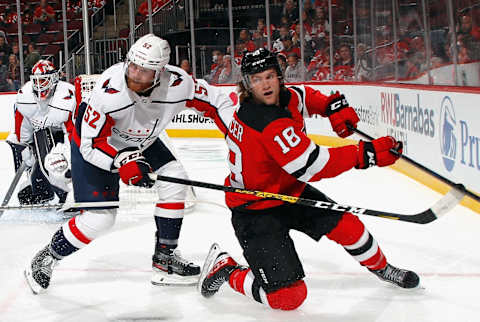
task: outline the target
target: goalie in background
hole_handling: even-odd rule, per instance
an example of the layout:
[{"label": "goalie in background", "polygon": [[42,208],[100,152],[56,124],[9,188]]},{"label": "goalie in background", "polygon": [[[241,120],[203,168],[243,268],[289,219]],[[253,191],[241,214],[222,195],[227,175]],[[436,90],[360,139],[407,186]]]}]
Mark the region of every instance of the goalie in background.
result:
[{"label": "goalie in background", "polygon": [[15,115],[15,130],[7,139],[7,143],[11,146],[16,170],[17,171],[22,161],[27,164],[29,175],[29,180],[20,185],[18,196],[20,204],[42,204],[53,200],[57,194],[59,204],[65,202],[67,195],[70,190],[71,177],[70,172],[70,158],[69,137],[73,128],[72,116],[76,105],[73,85],[59,80],[59,75],[53,64],[47,60],[39,60],[33,67],[30,79],[17,93],[14,111]]},{"label": "goalie in background", "polygon": [[[211,86],[203,80],[195,80],[182,69],[168,64],[170,57],[170,47],[167,41],[149,33],[137,40],[130,48],[125,62],[116,64],[104,71],[95,84],[88,101],[80,104],[71,143],[72,163],[72,174],[75,202],[119,202],[119,179],[126,184],[155,189],[158,197],[152,214],[156,227],[154,251],[152,258],[152,283],[158,285],[195,285],[198,281],[200,267],[182,257],[177,249],[184,213],[187,186],[152,180],[150,173],[180,178],[188,178],[185,169],[159,137],[162,131],[180,111],[190,108],[204,116],[212,118],[223,133],[233,114],[234,107],[231,100],[218,88]],[[115,223],[118,206],[103,207],[85,208],[81,214],[72,218],[55,232],[48,245],[38,252],[25,272],[28,283],[34,293],[43,292],[49,287],[53,269],[57,261],[61,260],[88,245],[95,239],[109,231]]]},{"label": "goalie in background", "polygon": [[[346,124],[356,125],[359,119],[353,108],[349,106],[344,96],[337,93],[327,96],[307,86],[299,85],[288,88],[284,87],[279,64],[275,55],[264,49],[245,54],[241,65],[243,81],[240,85],[240,108],[235,112],[226,140],[230,150],[229,165],[231,174],[226,178],[226,185],[241,189],[257,190],[323,201],[332,202],[327,196],[307,183],[334,177],[353,168],[364,169],[373,166],[389,166],[399,158],[388,150],[395,149],[401,153],[402,144],[391,137],[382,137],[374,141],[334,148],[319,147],[306,136],[304,118],[316,114],[329,118],[333,130],[342,138],[353,134]],[[231,288],[273,309],[294,310],[302,304],[307,294],[303,268],[289,233],[292,229],[302,232],[318,242],[323,235],[339,244],[361,265],[383,280],[404,288],[415,288],[419,283],[419,276],[414,272],[397,268],[388,263],[380,247],[359,218],[351,213],[301,206],[267,198],[263,199],[250,195],[226,192],[226,204],[231,209],[233,227],[249,267],[241,267],[227,252],[222,252],[217,244],[213,245],[205,262],[199,282],[199,290],[204,297],[210,297],[215,294],[223,283],[228,282]]]}]

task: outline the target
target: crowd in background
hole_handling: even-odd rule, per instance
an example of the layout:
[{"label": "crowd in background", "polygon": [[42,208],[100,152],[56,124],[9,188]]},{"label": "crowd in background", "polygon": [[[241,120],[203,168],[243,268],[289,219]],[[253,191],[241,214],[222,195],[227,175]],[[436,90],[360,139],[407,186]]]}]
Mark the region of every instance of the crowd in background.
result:
[{"label": "crowd in background", "polygon": [[[394,39],[392,1],[375,1],[374,16],[371,11],[371,0],[357,0],[353,9],[353,0],[331,0],[331,13],[328,0],[302,0],[303,39],[301,35],[298,0],[270,1],[282,10],[279,16],[272,16],[270,27],[262,14],[266,9],[254,7],[264,5],[266,1],[238,1],[232,3],[248,10],[257,10],[261,17],[254,22],[248,23],[236,22],[234,48],[213,43],[207,61],[211,69],[204,75],[198,75],[215,84],[229,84],[238,82],[241,77],[240,62],[244,52],[271,45],[271,49],[276,52],[286,82],[338,80],[378,81],[389,80],[395,76],[400,80],[415,79],[430,69],[452,64],[455,51],[457,55],[457,63],[461,64],[478,61],[480,57],[480,0],[454,0],[455,38],[449,26],[445,0],[428,1],[428,39],[425,39],[425,24],[422,18],[422,1],[398,0],[396,14],[397,37]],[[17,24],[17,8],[7,5],[0,12],[0,91],[17,91],[20,85],[19,48],[17,37],[8,31]],[[61,3],[47,0],[23,1],[22,14],[22,26],[37,25],[44,31],[61,18]],[[35,37],[24,36],[24,64],[26,77],[35,62],[41,57],[48,58],[43,46],[36,42]],[[66,0],[67,17],[81,17],[81,0]],[[224,10],[227,6],[227,0],[203,0],[198,3],[206,3],[214,10]],[[90,11],[97,10],[107,4],[108,0],[88,0]],[[139,6],[136,15],[144,19],[148,14],[148,1],[144,0]],[[152,0],[152,13],[167,5],[170,0]],[[191,64],[187,57],[180,57],[179,65],[191,74]],[[431,56],[427,57],[426,41],[430,41]],[[352,39],[355,28],[357,36],[357,43]],[[301,42],[303,46],[303,57],[301,50]],[[356,23],[354,27],[354,14]]]},{"label": "crowd in background", "polygon": [[[393,22],[392,8],[387,6],[375,13],[375,28],[372,33],[370,1],[356,1],[356,10],[357,48],[354,48],[353,35],[353,8],[351,0],[332,0],[332,15],[333,25],[329,20],[329,8],[327,0],[304,0],[302,13],[303,29],[303,39],[300,36],[299,12],[298,3],[293,0],[285,0],[280,21],[273,21],[269,27],[271,36],[272,50],[278,53],[278,59],[284,71],[285,82],[336,80],[356,80],[360,81],[377,80],[388,80],[394,77],[396,60],[398,64],[397,78],[401,80],[415,79],[428,69],[452,63],[454,45],[456,50],[459,64],[477,61],[480,55],[480,1],[454,0],[456,21],[456,42],[449,28],[446,4],[441,1],[429,1],[428,11],[432,55],[429,64],[426,58],[425,28],[422,18],[422,8],[421,1],[399,0],[397,41],[394,49]],[[239,80],[238,64],[244,52],[267,46],[268,41],[267,28],[264,18],[258,18],[256,26],[246,26],[237,34],[232,60],[232,52],[229,47],[213,52],[211,71],[207,78],[213,83],[226,83]],[[301,57],[300,44],[303,40],[304,47],[304,57]],[[213,5],[223,7],[222,1],[213,1]],[[331,32],[333,37],[333,51],[330,47]],[[333,52],[333,69],[329,58]]]},{"label": "crowd in background", "polygon": [[[38,33],[33,34],[33,36],[23,34],[24,56],[24,75],[28,77],[34,64],[43,56],[43,58],[48,58],[53,55],[39,49],[37,45],[37,40],[41,34],[51,30],[51,26],[56,22],[61,20],[61,2],[45,0],[39,0],[37,1],[23,1],[22,6],[22,27],[26,30],[35,30],[34,26],[38,27]],[[16,5],[0,6],[0,91],[17,91],[21,85],[20,82],[20,63],[18,35],[16,34],[18,26],[17,20],[18,20]],[[66,0],[66,9],[68,17],[81,15],[81,0]],[[104,6],[108,0],[88,0],[89,10],[93,12]],[[63,35],[59,29],[52,31],[61,35],[63,40]]]}]

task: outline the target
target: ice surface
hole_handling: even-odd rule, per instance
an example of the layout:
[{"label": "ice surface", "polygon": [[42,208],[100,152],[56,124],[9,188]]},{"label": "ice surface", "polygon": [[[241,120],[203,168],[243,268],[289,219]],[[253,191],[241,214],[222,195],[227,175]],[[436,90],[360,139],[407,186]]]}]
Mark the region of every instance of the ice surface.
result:
[{"label": "ice surface", "polygon": [[[121,211],[112,231],[61,262],[55,269],[52,284],[47,293],[34,296],[23,279],[23,269],[37,251],[47,243],[62,221],[53,211],[7,211],[0,220],[0,321],[294,321],[417,322],[478,321],[480,314],[479,290],[480,286],[480,215],[458,205],[451,213],[432,223],[425,225],[412,224],[365,216],[361,219],[377,239],[391,264],[417,271],[426,290],[406,291],[381,282],[358,264],[339,246],[326,239],[316,242],[297,232],[291,232],[307,276],[308,297],[300,309],[293,312],[273,311],[225,287],[211,299],[203,299],[193,287],[158,287],[150,284],[151,264],[154,236],[154,224],[150,205]],[[353,170],[338,177],[314,184],[339,203],[407,213],[425,210],[440,198],[439,194],[390,169],[376,168],[362,171]],[[216,241],[239,261],[245,263],[232,229],[228,210],[214,205],[198,204],[194,212],[186,216],[180,239],[180,247],[185,257],[201,265],[212,242]],[[220,139],[173,139],[179,154],[192,179],[222,184],[227,171],[225,160],[225,142]],[[8,145],[1,141],[0,152],[4,159],[0,166],[0,195],[2,199],[13,176],[13,166]],[[213,201],[223,205],[223,192],[196,188],[198,199]],[[17,203],[16,198],[12,198],[11,204]]]}]

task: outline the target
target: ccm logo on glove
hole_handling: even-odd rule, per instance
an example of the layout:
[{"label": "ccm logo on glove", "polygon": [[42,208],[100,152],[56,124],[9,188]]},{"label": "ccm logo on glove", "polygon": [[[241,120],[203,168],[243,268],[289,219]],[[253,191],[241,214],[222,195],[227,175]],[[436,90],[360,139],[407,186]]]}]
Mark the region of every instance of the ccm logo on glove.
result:
[{"label": "ccm logo on glove", "polygon": [[343,94],[342,95],[338,92],[334,93],[327,98],[325,116],[328,116],[333,130],[337,133],[337,135],[343,138],[350,136],[353,132],[348,128],[347,124],[355,128],[359,120],[358,116],[353,108],[349,106],[347,101]]},{"label": "ccm logo on glove", "polygon": [[151,188],[155,183],[155,181],[149,178],[148,174],[153,172],[153,170],[140,151],[136,150],[124,150],[119,152],[115,158],[113,163],[114,167],[118,168],[119,174],[122,181],[123,182],[128,185],[133,185],[143,187]]}]

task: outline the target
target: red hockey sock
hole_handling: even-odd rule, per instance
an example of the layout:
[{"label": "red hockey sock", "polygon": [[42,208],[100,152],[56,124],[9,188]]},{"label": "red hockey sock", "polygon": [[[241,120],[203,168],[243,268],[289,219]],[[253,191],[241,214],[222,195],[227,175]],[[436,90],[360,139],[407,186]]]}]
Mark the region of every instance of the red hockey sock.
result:
[{"label": "red hockey sock", "polygon": [[[230,276],[229,283],[232,289],[245,295],[245,280],[247,276],[247,275],[251,270],[250,268],[246,269],[242,269],[238,268],[234,270]],[[252,282],[253,284],[253,278],[247,286],[251,288]]]},{"label": "red hockey sock", "polygon": [[353,257],[362,265],[372,270],[376,270],[384,268],[386,264],[386,259],[376,241],[368,231],[358,217],[350,213],[345,213],[334,229],[330,233],[326,235],[329,239],[333,240],[343,246],[348,253]]}]

